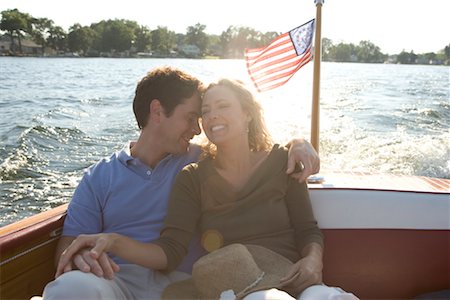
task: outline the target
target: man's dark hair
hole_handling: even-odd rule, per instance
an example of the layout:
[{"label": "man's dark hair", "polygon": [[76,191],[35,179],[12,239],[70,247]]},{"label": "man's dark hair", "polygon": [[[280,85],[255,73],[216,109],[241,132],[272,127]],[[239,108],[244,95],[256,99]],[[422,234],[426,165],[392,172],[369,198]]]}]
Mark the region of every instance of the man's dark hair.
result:
[{"label": "man's dark hair", "polygon": [[139,82],[136,88],[133,104],[133,109],[138,125],[140,129],[144,128],[147,124],[151,101],[155,99],[159,100],[164,110],[166,116],[170,117],[176,106],[182,103],[187,99],[191,97],[196,93],[200,96],[203,86],[200,80],[178,69],[170,67],[160,67],[152,70]]}]

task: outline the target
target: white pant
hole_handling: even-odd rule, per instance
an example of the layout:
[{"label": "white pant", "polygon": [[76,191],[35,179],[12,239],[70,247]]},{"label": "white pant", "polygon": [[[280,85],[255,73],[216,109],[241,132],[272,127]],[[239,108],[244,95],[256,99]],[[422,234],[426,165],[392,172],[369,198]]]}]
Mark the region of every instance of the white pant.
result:
[{"label": "white pant", "polygon": [[91,273],[84,273],[80,271],[75,271],[67,272],[48,284],[44,290],[43,297],[45,300],[68,299],[106,300],[119,299],[160,299],[163,291],[166,286],[171,283],[189,278],[189,274],[177,271],[165,274],[135,265],[120,265],[120,271],[116,273],[114,279],[110,280],[98,277]]},{"label": "white pant", "polygon": [[[348,293],[339,288],[335,287],[329,287],[325,285],[314,285],[304,290],[297,298],[297,300],[358,300],[358,298],[351,293]],[[258,291],[250,294],[245,297],[244,300],[296,300],[292,296],[285,292],[274,288],[273,289],[267,290]]]}]

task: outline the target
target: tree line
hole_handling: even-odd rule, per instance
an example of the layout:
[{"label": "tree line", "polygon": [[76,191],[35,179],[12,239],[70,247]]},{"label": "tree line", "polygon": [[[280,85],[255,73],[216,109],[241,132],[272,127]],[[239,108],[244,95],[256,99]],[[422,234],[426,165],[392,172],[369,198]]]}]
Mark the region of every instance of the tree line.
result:
[{"label": "tree line", "polygon": [[343,43],[335,44],[330,40],[324,37],[322,40],[322,58],[324,61],[345,62],[383,63],[386,62],[404,64],[444,64],[448,65],[450,60],[450,44],[444,47],[445,48],[437,53],[432,52],[428,53],[416,54],[412,51],[408,52],[404,50],[399,54],[390,56],[381,52],[379,47],[369,41],[361,41],[358,45]]},{"label": "tree line", "polygon": [[[77,23],[70,27],[67,32],[48,18],[36,18],[27,13],[23,13],[16,9],[1,11],[0,30],[4,32],[11,40],[13,54],[22,52],[21,40],[30,39],[48,51],[56,53],[72,52],[77,53],[81,56],[99,56],[124,53],[128,56],[138,53],[152,53],[156,56],[165,57],[184,55],[182,50],[184,45],[194,45],[197,50],[195,57],[216,56],[222,58],[243,58],[245,49],[265,46],[281,33],[273,31],[263,33],[250,27],[230,26],[219,35],[206,34],[206,25],[198,23],[187,28],[185,33],[177,33],[164,26],[159,26],[153,30],[134,21],[121,19],[105,20],[87,26],[83,26]],[[348,62],[383,63],[392,58],[381,52],[379,47],[368,41],[362,41],[357,45],[340,42],[335,45],[331,39],[323,38],[322,43],[323,61]],[[404,51],[394,57],[391,63],[415,63],[420,62],[427,63],[439,61],[448,63],[450,56],[450,44],[437,53],[416,54],[412,51],[408,52]]]}]

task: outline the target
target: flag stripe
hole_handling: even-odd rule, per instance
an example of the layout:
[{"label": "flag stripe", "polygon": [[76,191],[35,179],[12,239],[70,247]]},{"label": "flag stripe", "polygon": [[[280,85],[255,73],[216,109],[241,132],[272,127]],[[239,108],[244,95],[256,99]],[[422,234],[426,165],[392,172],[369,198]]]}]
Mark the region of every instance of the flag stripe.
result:
[{"label": "flag stripe", "polygon": [[264,75],[265,74],[269,77],[270,73],[275,72],[283,68],[287,69],[296,65],[302,62],[302,61],[306,56],[310,56],[312,52],[308,50],[308,53],[305,53],[305,55],[301,57],[297,56],[291,56],[286,59],[277,60],[276,62],[267,64],[264,69],[258,70],[252,70],[253,75],[256,79],[257,78]]},{"label": "flag stripe", "polygon": [[291,52],[296,55],[295,49],[293,48],[292,43],[289,39],[287,42],[280,45],[277,45],[277,47],[272,47],[266,51],[264,51],[259,54],[253,58],[249,56],[245,56],[248,60],[248,64],[251,66],[256,64],[267,59],[269,59],[285,53],[287,53]]},{"label": "flag stripe", "polygon": [[[259,80],[255,80],[257,85],[261,88],[260,89],[264,88],[266,84],[270,83],[272,81],[281,81],[276,79],[280,79],[280,76],[273,75],[273,76],[264,81]],[[283,82],[287,82],[294,73],[296,71],[305,64],[309,62],[311,60],[311,56],[308,57],[310,58],[305,60],[296,67],[295,67],[290,70],[292,74],[289,75],[291,76],[286,76],[284,77],[289,77]]]},{"label": "flag stripe", "polygon": [[[286,83],[286,82],[290,80],[296,71],[301,68],[304,64],[300,65],[299,65],[289,77],[285,77],[285,79],[277,83],[273,83],[273,81],[271,81],[271,85],[262,86],[257,90],[262,91],[266,91],[282,85]],[[306,61],[305,64],[307,63]]]},{"label": "flag stripe", "polygon": [[[295,68],[299,65],[303,66],[305,64],[311,60],[312,56],[310,51],[308,49],[308,53],[304,56],[298,60],[291,63],[287,65],[280,66],[269,70],[271,72],[267,72],[256,77],[253,77],[255,81],[259,84],[263,84],[274,79],[278,79],[278,78],[290,75],[293,69],[294,70],[296,71],[300,68]],[[267,79],[259,80],[259,79],[261,78],[265,78]],[[286,71],[282,73],[279,73],[283,71]]]},{"label": "flag stripe", "polygon": [[283,53],[281,52],[286,51],[292,50],[294,49],[291,41],[289,35],[286,35],[280,42],[275,45],[273,44],[269,45],[268,47],[261,51],[257,52],[252,52],[246,51],[246,57],[253,63],[258,61],[264,58],[265,57],[269,57],[273,56],[274,53]]},{"label": "flag stripe", "polygon": [[281,35],[273,40],[269,46],[258,48],[246,49],[246,52],[250,54],[256,53],[258,55],[262,53],[267,49],[273,48],[274,47],[279,43],[283,41],[283,39],[289,36],[289,33],[285,33]]},{"label": "flag stripe", "polygon": [[[276,70],[285,66],[287,67],[297,63],[299,57],[293,54],[292,54],[288,56],[271,62],[266,62],[268,63],[255,67],[251,68],[252,73],[254,74],[258,73],[262,75],[256,76],[254,75],[255,78],[262,76],[269,73],[268,70],[264,72],[258,72],[262,70],[269,69],[269,68],[274,65],[275,67],[273,70]],[[280,67],[276,68],[278,67],[275,66],[280,65]],[[283,65],[282,64],[282,63],[287,63]]]},{"label": "flag stripe", "polygon": [[[286,76],[277,76],[269,78],[264,81],[257,81],[257,89],[260,91],[264,91],[269,90],[282,85],[288,81],[295,73],[297,71],[306,64],[310,61],[312,60],[312,56],[310,52],[309,54],[299,65],[289,72],[285,72],[288,73]],[[284,77],[284,80],[275,83],[275,84],[269,85],[265,85],[263,84],[270,83],[277,80],[275,79],[283,79]]]},{"label": "flag stripe", "polygon": [[260,91],[266,91],[282,85],[288,81],[300,68],[312,60],[312,39],[314,28],[314,19],[305,24],[279,36],[272,41],[268,46],[259,48],[250,49],[246,49],[245,54],[246,63],[248,72],[256,88]]},{"label": "flag stripe", "polygon": [[[271,57],[267,57],[266,60],[261,61],[260,60],[258,64],[254,63],[249,66],[249,69],[253,72],[257,72],[261,70],[262,69],[269,67],[274,64],[282,63],[286,61],[291,60],[298,57],[295,53],[294,51],[284,53],[285,55],[286,56],[282,56],[283,53],[278,54],[277,56]],[[274,59],[269,59],[272,58]]]}]

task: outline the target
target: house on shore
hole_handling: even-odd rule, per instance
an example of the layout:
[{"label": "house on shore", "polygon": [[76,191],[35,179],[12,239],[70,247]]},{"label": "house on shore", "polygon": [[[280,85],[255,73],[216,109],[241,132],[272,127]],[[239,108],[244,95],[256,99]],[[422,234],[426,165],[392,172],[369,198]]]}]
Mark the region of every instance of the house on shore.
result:
[{"label": "house on shore", "polygon": [[185,57],[193,58],[197,58],[201,56],[201,50],[195,45],[189,44],[185,44],[180,47],[179,50]]},{"label": "house on shore", "polygon": [[18,40],[15,36],[12,41],[10,37],[6,35],[0,36],[0,55],[4,56],[7,55],[14,55],[37,56],[43,56],[43,47],[28,39],[21,39],[21,53]]}]

